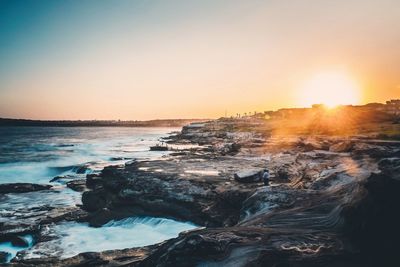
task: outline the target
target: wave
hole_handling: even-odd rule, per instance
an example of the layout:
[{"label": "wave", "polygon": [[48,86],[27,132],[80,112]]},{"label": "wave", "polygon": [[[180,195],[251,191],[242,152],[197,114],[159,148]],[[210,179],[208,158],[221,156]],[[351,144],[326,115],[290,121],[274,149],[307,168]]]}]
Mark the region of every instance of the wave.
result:
[{"label": "wave", "polygon": [[54,256],[64,258],[71,257],[83,252],[96,252],[114,249],[120,249],[145,246],[155,244],[178,236],[180,232],[197,228],[195,224],[175,221],[170,219],[149,217],[132,217],[124,219],[110,222],[99,228],[90,227],[87,223],[65,222],[55,226],[50,230],[53,235],[59,237],[46,243],[39,243],[26,253],[29,257]]},{"label": "wave", "polygon": [[[20,247],[14,246],[10,243],[12,242],[4,242],[0,243],[0,251],[2,251],[8,253],[7,261],[5,262],[9,262],[12,258],[14,258],[19,251],[22,251],[27,249],[27,247]],[[20,236],[28,242],[28,248],[32,247],[34,242],[33,239],[34,238],[30,235],[22,235],[24,236]]]},{"label": "wave", "polygon": [[153,226],[175,226],[190,225],[194,227],[196,227],[195,225],[190,222],[178,222],[174,220],[165,218],[153,217],[131,217],[120,220],[113,220],[102,226],[105,227],[123,227],[136,224],[143,224]]}]

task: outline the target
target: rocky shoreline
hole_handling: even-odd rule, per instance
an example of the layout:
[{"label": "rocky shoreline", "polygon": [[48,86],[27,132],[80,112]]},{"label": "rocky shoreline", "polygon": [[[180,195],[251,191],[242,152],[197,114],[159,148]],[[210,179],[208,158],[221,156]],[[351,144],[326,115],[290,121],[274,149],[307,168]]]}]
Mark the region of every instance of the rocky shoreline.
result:
[{"label": "rocky shoreline", "polygon": [[[201,228],[182,233],[176,238],[151,246],[94,253],[83,253],[71,258],[42,258],[28,259],[21,251],[10,265],[21,266],[378,266],[392,266],[399,258],[395,250],[400,231],[398,217],[400,181],[400,142],[374,140],[356,137],[346,138],[335,136],[272,136],[261,127],[261,121],[238,122],[234,120],[220,120],[188,125],[179,134],[171,136],[165,140],[171,147],[190,144],[190,148],[180,148],[159,160],[131,161],[123,165],[105,167],[99,174],[88,174],[85,180],[68,181],[70,188],[82,192],[82,207],[48,209],[44,208],[43,213],[35,218],[28,218],[20,225],[1,225],[0,239],[6,240],[28,233],[33,235],[39,244],[48,238],[43,230],[47,224],[63,220],[86,222],[95,227],[99,227],[111,220],[134,216],[155,216],[193,222]],[[244,183],[234,177],[236,173],[243,172],[253,173],[268,168],[271,172],[271,186],[265,187],[261,181],[251,179]]]}]

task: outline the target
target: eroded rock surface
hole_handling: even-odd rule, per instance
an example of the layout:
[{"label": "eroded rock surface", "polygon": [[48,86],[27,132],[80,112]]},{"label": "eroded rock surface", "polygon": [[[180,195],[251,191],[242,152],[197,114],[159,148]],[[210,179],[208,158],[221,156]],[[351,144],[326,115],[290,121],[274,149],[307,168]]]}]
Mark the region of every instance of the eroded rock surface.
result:
[{"label": "eroded rock surface", "polygon": [[[94,226],[100,226],[110,220],[135,215],[158,216],[193,222],[206,227],[182,233],[178,237],[153,246],[95,253],[84,253],[74,257],[62,260],[55,258],[27,259],[20,257],[13,262],[21,266],[231,266],[396,266],[400,259],[396,250],[400,232],[398,211],[400,203],[400,144],[396,142],[384,142],[353,138],[349,139],[326,137],[304,138],[289,136],[269,136],[256,130],[239,130],[237,124],[209,122],[191,127],[187,127],[179,134],[169,139],[168,144],[195,144],[200,146],[172,152],[169,156],[159,160],[145,161],[133,161],[124,165],[107,167],[99,174],[88,174],[85,185],[91,190],[84,192],[82,198],[83,208],[89,215],[80,217]],[[265,187],[262,182],[242,183],[235,180],[235,174],[251,169],[261,170],[269,168],[271,186]],[[245,129],[257,126],[257,120],[254,125],[246,125]]]}]

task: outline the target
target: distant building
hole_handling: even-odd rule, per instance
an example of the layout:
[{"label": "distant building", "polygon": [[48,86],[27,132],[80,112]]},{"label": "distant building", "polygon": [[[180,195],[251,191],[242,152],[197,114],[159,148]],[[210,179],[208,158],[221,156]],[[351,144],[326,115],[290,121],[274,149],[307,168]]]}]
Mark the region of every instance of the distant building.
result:
[{"label": "distant building", "polygon": [[[270,111],[272,110],[262,112],[246,113],[242,116],[239,113],[235,115],[238,118],[242,118],[247,120],[252,119],[260,119],[264,120],[275,119],[300,119],[306,116],[314,115],[321,111],[325,109],[325,105],[321,104],[315,104],[310,108],[285,108],[279,109],[275,111]],[[378,113],[381,115],[388,114],[400,117],[400,99],[393,99],[395,100],[386,101],[386,104],[380,103],[371,103],[364,105],[340,105],[339,108],[344,111],[360,111],[371,112],[371,114]]]}]

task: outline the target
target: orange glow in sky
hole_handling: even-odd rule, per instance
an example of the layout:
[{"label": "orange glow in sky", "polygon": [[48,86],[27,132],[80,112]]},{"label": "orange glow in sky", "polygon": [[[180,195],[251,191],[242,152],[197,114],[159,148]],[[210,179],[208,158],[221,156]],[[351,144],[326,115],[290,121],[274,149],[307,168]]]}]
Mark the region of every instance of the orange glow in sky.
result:
[{"label": "orange glow in sky", "polygon": [[332,72],[323,72],[316,74],[304,83],[299,89],[299,104],[308,107],[314,104],[323,104],[328,107],[334,107],[340,105],[353,105],[361,103],[361,89],[357,83],[350,77],[343,73],[330,71]]},{"label": "orange glow in sky", "polygon": [[320,102],[330,105],[381,102],[400,97],[400,0],[297,1],[257,0],[151,1],[79,1],[41,0],[21,4],[17,1],[9,1],[0,6],[0,117],[43,119],[105,119],[140,120],[160,118],[212,118],[239,113],[271,110],[287,107],[301,107]]}]

